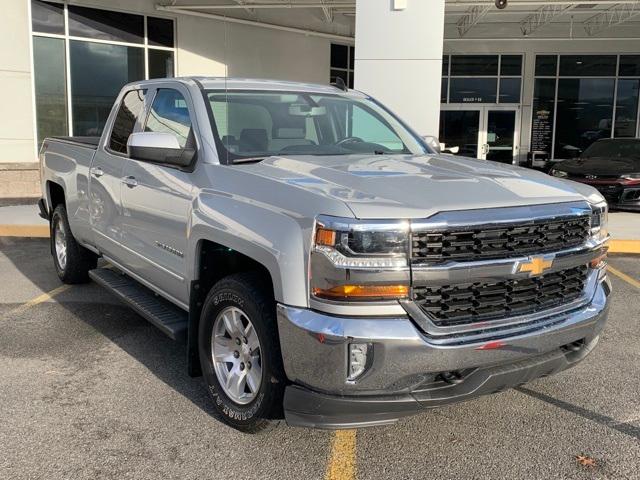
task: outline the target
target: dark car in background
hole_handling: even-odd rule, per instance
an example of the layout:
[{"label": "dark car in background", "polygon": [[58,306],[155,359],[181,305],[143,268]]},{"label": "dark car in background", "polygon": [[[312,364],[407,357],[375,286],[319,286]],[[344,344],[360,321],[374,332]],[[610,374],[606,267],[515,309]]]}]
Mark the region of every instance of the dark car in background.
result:
[{"label": "dark car in background", "polygon": [[579,158],[563,161],[555,164],[549,172],[553,176],[572,180],[590,185],[598,189],[608,202],[610,208],[616,209],[640,211],[640,139],[603,139],[595,142],[583,152]]}]

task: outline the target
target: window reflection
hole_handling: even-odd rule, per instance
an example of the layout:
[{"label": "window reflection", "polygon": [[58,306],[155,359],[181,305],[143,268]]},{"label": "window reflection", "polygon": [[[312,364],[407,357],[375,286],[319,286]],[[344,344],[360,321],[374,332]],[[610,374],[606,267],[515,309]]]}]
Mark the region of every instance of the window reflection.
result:
[{"label": "window reflection", "polygon": [[64,7],[62,4],[52,3],[36,0],[32,0],[31,5],[32,25],[32,29],[34,32],[58,34],[64,34]]},{"label": "window reflection", "polygon": [[148,68],[149,78],[169,78],[174,76],[174,67],[173,52],[162,50],[150,50],[148,52]]},{"label": "window reflection", "polygon": [[564,159],[576,157],[596,140],[611,137],[614,89],[614,79],[564,79],[560,78],[558,88],[557,118],[555,150],[555,158]]},{"label": "window reflection", "polygon": [[73,131],[75,136],[96,136],[101,134],[106,120],[109,114],[114,101],[123,85],[130,82],[144,79],[144,50],[140,48],[80,41],[70,41],[70,55]]},{"label": "window reflection", "polygon": [[63,136],[68,134],[65,73],[64,40],[60,39],[43,37],[34,37],[33,53],[34,57],[34,74],[38,143],[39,146],[45,137],[54,136]]},{"label": "window reflection", "polygon": [[640,83],[640,79],[620,79],[618,82],[616,110],[616,117],[614,135],[616,137],[635,137],[636,133],[639,95]]}]

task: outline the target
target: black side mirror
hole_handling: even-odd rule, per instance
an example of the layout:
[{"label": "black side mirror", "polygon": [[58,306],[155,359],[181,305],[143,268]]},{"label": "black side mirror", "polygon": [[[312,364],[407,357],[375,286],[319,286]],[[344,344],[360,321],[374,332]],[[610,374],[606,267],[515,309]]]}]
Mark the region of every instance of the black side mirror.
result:
[{"label": "black side mirror", "polygon": [[192,148],[180,147],[177,139],[174,134],[155,132],[141,132],[130,134],[127,145],[127,151],[130,158],[157,163],[172,165],[179,167],[187,167],[191,164],[196,154],[196,150]]}]

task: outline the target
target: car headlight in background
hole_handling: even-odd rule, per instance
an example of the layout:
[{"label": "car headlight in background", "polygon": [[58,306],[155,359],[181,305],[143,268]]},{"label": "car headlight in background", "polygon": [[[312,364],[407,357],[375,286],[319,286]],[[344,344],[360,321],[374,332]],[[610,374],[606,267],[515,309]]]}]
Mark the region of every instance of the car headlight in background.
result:
[{"label": "car headlight in background", "polygon": [[410,231],[408,221],[365,221],[324,216],[319,216],[316,221],[314,240],[311,255],[311,295],[318,299],[342,302],[392,300],[409,297],[409,245]]},{"label": "car headlight in background", "polygon": [[554,169],[553,169],[549,172],[552,176],[560,178],[566,178],[568,177],[568,173],[566,172]]},{"label": "car headlight in background", "polygon": [[629,180],[633,181],[636,180],[640,180],[640,173],[634,173],[630,174],[625,174],[620,176],[620,179],[625,180]]}]

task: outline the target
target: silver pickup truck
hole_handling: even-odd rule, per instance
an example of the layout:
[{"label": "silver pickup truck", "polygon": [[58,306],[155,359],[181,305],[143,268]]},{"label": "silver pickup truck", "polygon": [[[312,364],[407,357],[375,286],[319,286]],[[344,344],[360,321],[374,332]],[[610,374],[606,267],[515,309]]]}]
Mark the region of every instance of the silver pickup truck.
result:
[{"label": "silver pickup truck", "polygon": [[427,409],[492,393],[572,367],[594,349],[607,317],[611,289],[606,273],[607,205],[596,189],[521,168],[440,153],[385,107],[365,94],[336,87],[274,81],[193,77],[144,81],[123,87],[100,137],[47,138],[41,149],[42,187],[41,214],[51,222],[51,252],[60,279],[67,284],[93,280],[112,291],[170,337],[186,343],[188,374],[204,376],[219,418],[241,431],[258,432],[284,418],[291,425],[334,428],[382,425]]}]

